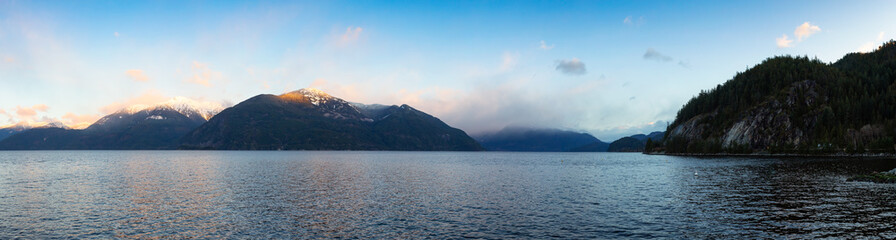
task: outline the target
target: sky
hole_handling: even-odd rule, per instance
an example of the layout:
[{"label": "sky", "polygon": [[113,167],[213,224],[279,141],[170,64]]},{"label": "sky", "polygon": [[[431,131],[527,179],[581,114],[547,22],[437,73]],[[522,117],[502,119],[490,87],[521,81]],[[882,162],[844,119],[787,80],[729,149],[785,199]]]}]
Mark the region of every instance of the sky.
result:
[{"label": "sky", "polygon": [[782,55],[808,56],[830,63],[851,52],[868,52],[896,35],[896,1],[282,1],[30,1],[0,0],[0,125],[57,121],[79,129],[104,116],[132,104],[152,104],[179,96],[231,106],[258,94],[280,94],[311,86],[351,102],[411,105],[471,134],[493,131],[509,126],[552,128],[586,132],[606,141],[633,134],[664,130],[682,105],[701,90],[710,89],[767,58]]}]

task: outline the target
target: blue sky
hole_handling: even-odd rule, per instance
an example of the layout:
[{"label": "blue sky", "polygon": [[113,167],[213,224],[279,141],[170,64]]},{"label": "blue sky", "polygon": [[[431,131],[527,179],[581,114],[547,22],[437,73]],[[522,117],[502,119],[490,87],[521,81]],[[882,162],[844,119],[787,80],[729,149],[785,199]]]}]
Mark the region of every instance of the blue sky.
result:
[{"label": "blue sky", "polygon": [[412,105],[470,133],[497,130],[508,125],[557,128],[589,132],[606,141],[636,133],[664,129],[683,103],[700,91],[724,82],[736,73],[775,55],[808,55],[830,63],[848,52],[867,51],[896,36],[896,1],[784,1],[382,1],[234,2],[214,1],[0,1],[0,125],[57,120],[80,128],[104,115],[131,104],[149,104],[180,96],[232,105],[260,93],[278,94],[310,86],[353,102]]}]

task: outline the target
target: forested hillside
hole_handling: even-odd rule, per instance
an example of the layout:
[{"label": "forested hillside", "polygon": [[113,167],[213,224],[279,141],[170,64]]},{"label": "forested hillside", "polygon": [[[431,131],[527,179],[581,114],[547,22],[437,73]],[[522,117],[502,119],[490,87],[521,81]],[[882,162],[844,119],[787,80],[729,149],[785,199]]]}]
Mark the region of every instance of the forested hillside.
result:
[{"label": "forested hillside", "polygon": [[891,40],[872,53],[850,53],[835,63],[827,64],[813,58],[784,56],[771,58],[742,73],[737,73],[734,78],[708,91],[702,91],[681,108],[677,117],[667,130],[664,146],[667,153],[745,153],[758,152],[779,153],[894,152],[894,141],[896,121],[896,43]]}]

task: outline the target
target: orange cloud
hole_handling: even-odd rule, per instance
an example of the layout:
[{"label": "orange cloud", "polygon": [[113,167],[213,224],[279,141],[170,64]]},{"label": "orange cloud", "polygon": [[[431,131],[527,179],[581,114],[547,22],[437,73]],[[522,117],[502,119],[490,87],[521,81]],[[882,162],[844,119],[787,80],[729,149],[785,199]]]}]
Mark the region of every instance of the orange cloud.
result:
[{"label": "orange cloud", "polygon": [[313,88],[320,89],[327,85],[328,85],[328,83],[325,79],[321,78],[317,78],[319,79],[315,79],[309,86],[309,88]]},{"label": "orange cloud", "polygon": [[132,69],[125,71],[126,76],[127,75],[136,81],[141,82],[145,82],[149,81],[149,78],[144,74],[143,70],[136,69]]},{"label": "orange cloud", "polygon": [[100,119],[100,115],[90,114],[79,115],[69,112],[61,117],[62,121],[61,122],[67,126],[71,128],[78,129],[83,129],[89,126],[93,123]]},{"label": "orange cloud", "polygon": [[24,119],[30,119],[34,118],[37,114],[37,112],[46,112],[48,108],[48,106],[43,104],[38,104],[31,107],[25,107],[17,106],[16,109],[16,114],[19,118]]},{"label": "orange cloud", "polygon": [[812,35],[822,30],[817,26],[816,25],[812,25],[808,22],[804,22],[804,23],[800,25],[796,28],[794,32],[794,36],[796,37],[798,42],[800,42],[805,38],[807,38]]},{"label": "orange cloud", "polygon": [[194,61],[191,68],[194,74],[185,81],[197,84],[207,87],[212,87],[212,80],[219,79],[223,76],[220,72],[214,71],[208,67],[208,64],[203,63],[196,61]]}]

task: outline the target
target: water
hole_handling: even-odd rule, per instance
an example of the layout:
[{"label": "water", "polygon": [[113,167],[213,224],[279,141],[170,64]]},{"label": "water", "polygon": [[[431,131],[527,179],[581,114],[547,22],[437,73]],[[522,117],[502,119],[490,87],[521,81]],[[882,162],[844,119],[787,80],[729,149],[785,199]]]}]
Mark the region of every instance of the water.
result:
[{"label": "water", "polygon": [[40,151],[36,152],[0,152],[0,239],[19,238],[438,238],[806,238],[825,237],[848,238],[896,238],[896,185],[845,181],[854,174],[896,169],[896,160],[701,158],[600,153],[306,152],[129,151]]}]

